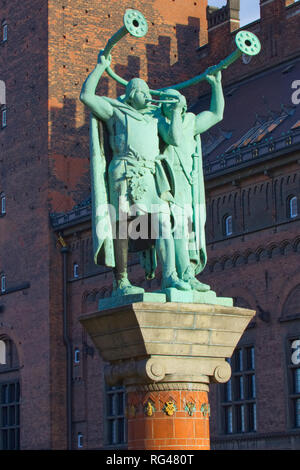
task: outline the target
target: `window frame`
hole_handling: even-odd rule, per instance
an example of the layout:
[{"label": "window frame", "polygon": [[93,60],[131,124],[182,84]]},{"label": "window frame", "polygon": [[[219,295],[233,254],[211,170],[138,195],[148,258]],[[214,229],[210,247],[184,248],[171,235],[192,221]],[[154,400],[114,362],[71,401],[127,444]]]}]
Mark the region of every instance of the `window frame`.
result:
[{"label": "window frame", "polygon": [[8,39],[8,25],[6,21],[7,20],[3,20],[1,26],[1,41],[2,43],[6,43]]},{"label": "window frame", "polygon": [[76,262],[74,262],[73,265],[73,277],[74,279],[78,279],[79,277],[79,264]]},{"label": "window frame", "polygon": [[6,275],[3,273],[1,273],[0,278],[0,290],[1,294],[4,294],[6,291]]},{"label": "window frame", "polygon": [[[105,393],[105,443],[106,447],[123,448],[127,446],[128,439],[127,436],[127,421],[126,414],[127,396],[125,387],[121,386],[114,386],[112,387],[106,386]],[[110,414],[110,397],[113,397],[113,395],[122,395],[122,413]],[[114,440],[112,435],[119,436],[120,426],[123,426],[122,432],[123,440],[118,439]],[[113,429],[114,425],[116,427]]]},{"label": "window frame", "polygon": [[[298,200],[297,196],[293,195],[290,195],[288,199],[288,217],[291,219],[298,217]],[[293,203],[294,203],[295,207],[293,207]]]},{"label": "window frame", "polygon": [[[247,435],[257,433],[257,397],[255,359],[255,343],[248,343],[237,347],[232,356],[228,361],[232,366],[232,374],[230,380],[226,383],[221,385],[219,397],[220,423],[219,431],[221,435],[226,436]],[[238,363],[238,355],[240,355],[240,366]],[[248,366],[251,360],[251,367]]]},{"label": "window frame", "polygon": [[6,197],[4,193],[3,193],[1,194],[0,195],[0,215],[3,216],[6,214]]},{"label": "window frame", "polygon": [[[0,381],[0,450],[20,450],[20,412],[21,398],[20,381],[16,379],[12,380]],[[6,387],[10,388],[11,385],[15,385],[17,387],[15,390],[15,400],[3,402],[3,388]],[[14,431],[14,435],[15,443],[14,447],[10,446],[10,445],[4,447],[4,431],[7,431],[8,438],[7,442],[10,444],[12,433],[11,431]],[[10,424],[9,422],[11,418],[12,412],[11,408],[13,408],[14,416],[14,423]],[[3,425],[4,419],[7,419],[7,425]],[[7,413],[3,412],[7,409]]]},{"label": "window frame", "polygon": [[6,105],[2,105],[1,108],[1,129],[5,129],[7,126],[7,107]]},{"label": "window frame", "polygon": [[0,365],[6,365],[6,361],[7,349],[5,340],[0,337]]},{"label": "window frame", "polygon": [[82,449],[84,446],[84,436],[82,432],[78,432],[77,435],[77,447],[78,449]]},{"label": "window frame", "polygon": [[3,23],[3,32],[2,41],[5,42],[8,40],[8,26],[6,22],[4,25]]},{"label": "window frame", "polygon": [[233,218],[231,214],[226,214],[224,217],[223,221],[224,227],[223,231],[225,236],[228,237],[232,235],[233,235]]},{"label": "window frame", "polygon": [[81,357],[80,350],[77,346],[74,350],[74,364],[76,364],[76,365],[80,364],[81,360],[80,355]]}]

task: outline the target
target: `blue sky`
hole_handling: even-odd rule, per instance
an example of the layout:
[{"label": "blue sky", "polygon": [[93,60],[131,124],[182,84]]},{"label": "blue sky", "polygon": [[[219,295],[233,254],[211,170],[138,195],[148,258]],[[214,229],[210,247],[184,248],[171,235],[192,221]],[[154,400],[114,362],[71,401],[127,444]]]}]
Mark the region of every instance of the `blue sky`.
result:
[{"label": "blue sky", "polygon": [[[259,0],[240,0],[241,7],[240,12],[240,20],[241,26],[243,26],[250,23],[250,22],[254,21],[260,17],[260,13]],[[211,6],[215,6],[220,7],[224,6],[228,2],[225,0],[208,0],[208,4]]]}]

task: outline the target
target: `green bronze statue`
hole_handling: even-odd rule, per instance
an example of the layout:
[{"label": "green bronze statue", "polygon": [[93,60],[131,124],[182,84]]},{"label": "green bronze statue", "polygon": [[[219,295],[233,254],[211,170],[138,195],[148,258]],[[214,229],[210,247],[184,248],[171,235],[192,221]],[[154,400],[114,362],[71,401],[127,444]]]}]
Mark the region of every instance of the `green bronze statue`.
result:
[{"label": "green bronze statue", "polygon": [[[214,75],[212,67],[212,74],[207,74],[206,79],[211,85],[212,89],[211,110],[202,112],[196,116],[192,113],[188,113],[185,97],[176,90],[168,90],[168,94],[178,98],[181,106],[181,136],[176,138],[179,142],[178,146],[168,145],[164,152],[164,156],[170,183],[173,189],[173,202],[171,202],[174,220],[179,222],[179,233],[174,233],[176,268],[180,279],[189,283],[194,290],[205,291],[211,290],[209,286],[198,281],[195,276],[203,271],[207,261],[205,237],[205,225],[206,219],[204,182],[202,166],[202,157],[200,135],[223,119],[224,99],[221,82],[221,72],[217,71]],[[173,104],[162,104],[162,113],[168,122],[171,122]],[[193,228],[194,236],[192,240],[189,234],[189,227]]]},{"label": "green bronze statue", "polygon": [[[92,112],[91,123],[92,189],[92,196],[94,213],[94,237],[97,241],[95,259],[97,263],[113,267],[115,276],[114,295],[126,295],[144,292],[142,288],[130,284],[127,272],[128,250],[128,227],[121,224],[122,219],[129,220],[133,217],[144,215],[153,214],[157,217],[159,232],[171,233],[169,199],[169,185],[158,160],[159,152],[159,135],[167,145],[177,145],[176,131],[180,130],[181,118],[179,105],[173,104],[169,125],[163,120],[157,119],[151,105],[152,100],[147,84],[139,78],[132,79],[126,87],[126,95],[115,100],[107,97],[98,97],[95,93],[99,80],[110,62],[100,51],[97,65],[83,84],[80,99]],[[158,235],[155,242],[155,248],[162,266],[162,288],[175,288],[181,290],[190,290],[190,285],[179,279],[176,272],[174,240],[172,236],[162,238]],[[101,140],[99,135],[98,120],[105,123],[112,152],[112,160],[106,169],[105,151],[101,147]],[[116,220],[116,230],[103,239],[104,230],[103,225],[109,223],[105,208],[110,203],[115,210]]]},{"label": "green bronze statue", "polygon": [[[236,37],[237,49],[218,65],[210,68],[204,73],[188,81],[160,90],[149,90],[147,83],[139,78],[135,78],[128,82],[117,75],[110,67],[111,59],[110,53],[115,44],[128,33],[136,37],[142,37],[147,33],[148,27],[144,16],[136,10],[125,10],[124,25],[108,42],[104,50],[99,53],[97,65],[84,82],[79,99],[90,109],[90,154],[92,198],[92,222],[94,257],[95,263],[113,268],[114,276],[113,297],[144,293],[144,289],[129,282],[127,269],[129,245],[141,253],[141,261],[149,278],[153,277],[156,269],[156,254],[161,263],[162,269],[161,291],[171,288],[181,291],[209,291],[211,287],[197,280],[196,276],[203,271],[207,260],[205,240],[205,200],[200,135],[223,118],[224,102],[221,81],[221,70],[226,68],[243,54],[256,55],[260,50],[260,43],[254,34],[244,31],[239,32]],[[177,90],[197,83],[205,79],[212,85],[212,96],[210,110],[201,112],[198,116],[188,113],[185,98]],[[115,99],[95,94],[97,86],[105,71],[114,79],[125,86],[125,94]],[[136,235],[137,225],[143,225],[146,220],[147,236],[140,237],[144,243],[139,244]],[[157,96],[160,100],[154,100],[152,95]],[[150,218],[150,229],[147,224]]]}]

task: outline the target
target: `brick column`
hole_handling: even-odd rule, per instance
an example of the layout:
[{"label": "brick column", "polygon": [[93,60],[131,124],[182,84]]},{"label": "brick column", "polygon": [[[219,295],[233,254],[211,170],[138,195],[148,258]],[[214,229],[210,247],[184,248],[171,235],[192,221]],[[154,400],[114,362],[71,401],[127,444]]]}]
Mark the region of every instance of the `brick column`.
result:
[{"label": "brick column", "polygon": [[128,392],[128,405],[127,409],[128,423],[128,450],[210,450],[209,427],[209,407],[207,393],[206,391],[168,390],[160,390],[152,392],[134,391]]}]

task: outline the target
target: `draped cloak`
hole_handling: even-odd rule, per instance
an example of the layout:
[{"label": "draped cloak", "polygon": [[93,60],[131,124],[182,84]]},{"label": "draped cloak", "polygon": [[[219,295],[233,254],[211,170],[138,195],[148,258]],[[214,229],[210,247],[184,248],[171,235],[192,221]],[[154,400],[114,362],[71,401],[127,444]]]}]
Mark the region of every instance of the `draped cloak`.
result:
[{"label": "draped cloak", "polygon": [[[124,154],[113,154],[109,144],[108,132],[104,123],[91,113],[90,118],[90,159],[92,214],[92,228],[94,260],[96,264],[115,268],[115,262],[113,241],[114,235],[114,223],[116,215],[118,219],[119,200],[128,203],[131,195],[131,203],[141,202],[142,210],[135,215],[148,214],[151,210],[151,206],[155,207],[154,211],[169,213],[168,204],[158,197],[164,192],[171,190],[159,159],[153,158],[159,156],[159,151],[157,131],[157,120],[155,121],[153,112],[148,118],[148,124],[157,137],[157,145],[147,146],[146,139],[138,144],[144,146],[144,155],[132,149],[130,145],[123,145],[126,140],[123,134],[117,134],[109,139],[117,137],[119,142],[125,149]],[[145,269],[147,274],[156,270],[156,259],[154,243],[151,239],[143,244],[144,249],[140,248],[142,244],[130,240],[131,251],[141,251],[141,262]],[[120,99],[116,100],[104,97],[115,109],[119,113],[123,113],[125,121],[130,125],[130,119],[141,121],[145,119]],[[112,128],[118,127],[118,121]],[[123,199],[119,199],[118,194],[122,195]],[[128,133],[133,131],[127,128]]]},{"label": "draped cloak", "polygon": [[195,274],[202,272],[207,262],[205,231],[206,215],[205,192],[203,170],[201,142],[200,135],[194,135],[195,123],[195,115],[192,113],[186,113],[183,122],[183,135],[178,147],[172,146],[167,146],[164,152],[164,165],[170,182],[172,194],[174,198],[174,205],[184,209],[184,204],[190,205],[192,210],[192,237],[189,244],[189,257],[195,269]]}]

